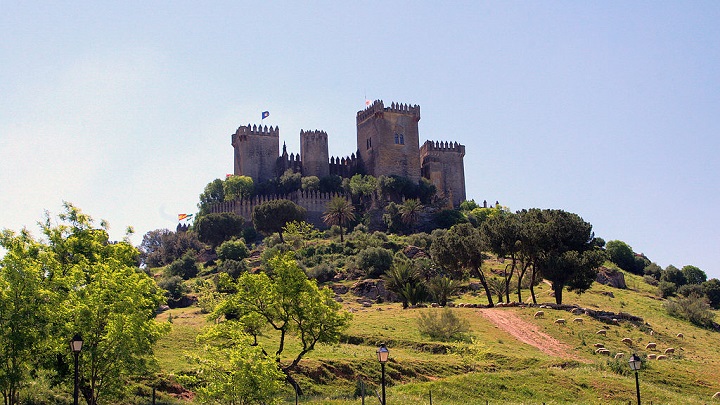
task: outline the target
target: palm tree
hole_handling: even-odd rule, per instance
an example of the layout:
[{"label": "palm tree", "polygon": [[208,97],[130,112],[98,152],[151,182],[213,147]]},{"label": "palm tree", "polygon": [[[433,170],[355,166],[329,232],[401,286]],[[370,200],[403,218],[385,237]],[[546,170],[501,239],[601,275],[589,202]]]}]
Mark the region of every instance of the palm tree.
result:
[{"label": "palm tree", "polygon": [[401,220],[411,231],[414,224],[418,222],[423,207],[419,199],[408,199],[399,207],[399,211],[401,215]]},{"label": "palm tree", "polygon": [[343,225],[355,219],[354,207],[349,201],[342,197],[334,197],[328,204],[322,218],[327,225],[338,225],[340,228],[340,232],[341,242],[344,242],[343,233]]}]

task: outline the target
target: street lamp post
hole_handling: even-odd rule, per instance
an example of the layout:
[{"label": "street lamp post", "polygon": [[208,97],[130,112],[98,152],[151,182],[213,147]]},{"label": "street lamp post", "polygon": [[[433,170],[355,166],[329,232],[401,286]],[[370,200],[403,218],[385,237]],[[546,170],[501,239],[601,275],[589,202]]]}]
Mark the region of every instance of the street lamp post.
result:
[{"label": "street lamp post", "polygon": [[79,374],[79,355],[83,345],[83,341],[79,334],[76,334],[70,342],[70,348],[74,355],[74,405],[78,405],[79,395],[79,380],[78,382]]},{"label": "street lamp post", "polygon": [[639,382],[638,371],[642,366],[642,362],[640,358],[635,354],[630,357],[629,362],[630,367],[635,373],[636,386],[637,400],[637,405],[641,405]]},{"label": "street lamp post", "polygon": [[382,405],[386,405],[385,384],[386,386],[385,377],[385,364],[388,360],[389,355],[389,351],[385,344],[381,344],[377,351],[378,360],[381,365],[381,372],[382,378],[381,376],[382,396]]}]

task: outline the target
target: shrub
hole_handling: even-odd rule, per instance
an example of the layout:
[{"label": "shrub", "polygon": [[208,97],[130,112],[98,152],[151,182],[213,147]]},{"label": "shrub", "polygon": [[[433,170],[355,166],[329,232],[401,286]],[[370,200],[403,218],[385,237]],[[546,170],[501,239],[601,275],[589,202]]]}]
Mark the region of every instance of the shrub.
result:
[{"label": "shrub", "polygon": [[674,317],[687,320],[696,325],[701,327],[712,328],[714,324],[714,314],[711,309],[709,302],[706,297],[694,293],[687,297],[681,297],[675,300],[671,300],[665,303],[665,307],[668,314]]},{"label": "shrub", "polygon": [[393,255],[389,250],[375,247],[371,247],[361,251],[357,256],[357,266],[364,272],[366,277],[371,278],[378,278],[388,270],[392,266],[393,260]]},{"label": "shrub", "polygon": [[167,277],[178,276],[185,280],[196,277],[199,271],[199,269],[195,261],[196,254],[193,250],[186,253],[179,259],[173,262],[166,268]]},{"label": "shrub", "polygon": [[676,284],[671,282],[665,281],[660,281],[658,285],[658,292],[661,297],[664,298],[670,297],[675,295],[677,290],[677,288]]},{"label": "shrub", "polygon": [[331,265],[327,263],[321,263],[319,265],[309,269],[306,272],[308,278],[316,280],[318,283],[322,283],[330,281],[334,278],[337,273],[336,269]]},{"label": "shrub", "polygon": [[649,274],[645,274],[643,278],[646,283],[653,286],[658,286],[659,282],[656,278]]},{"label": "shrub", "polygon": [[434,340],[446,341],[457,340],[465,340],[469,327],[469,323],[458,317],[450,308],[444,308],[440,310],[433,309],[421,312],[418,321],[418,327],[421,334],[429,337]]},{"label": "shrub", "polygon": [[687,285],[680,286],[677,290],[677,294],[681,295],[688,298],[691,294],[695,294],[699,296],[705,296],[701,285],[699,284],[685,284]]},{"label": "shrub", "polygon": [[177,308],[188,291],[189,290],[185,285],[182,278],[178,276],[173,276],[161,279],[158,283],[158,286],[166,291],[167,303],[169,307],[173,308]]},{"label": "shrub", "polygon": [[431,278],[428,284],[429,293],[438,304],[442,306],[447,305],[448,298],[458,289],[459,285],[457,281],[453,280],[446,276],[438,276]]},{"label": "shrub", "polygon": [[248,268],[244,261],[240,261],[228,259],[229,260],[223,260],[221,264],[217,266],[218,273],[223,274],[228,274],[233,279],[237,279],[241,275],[247,272]]},{"label": "shrub", "polygon": [[223,261],[227,260],[231,260],[238,261],[247,258],[249,255],[249,251],[245,243],[242,239],[235,239],[223,242],[217,249],[217,254],[219,259]]}]

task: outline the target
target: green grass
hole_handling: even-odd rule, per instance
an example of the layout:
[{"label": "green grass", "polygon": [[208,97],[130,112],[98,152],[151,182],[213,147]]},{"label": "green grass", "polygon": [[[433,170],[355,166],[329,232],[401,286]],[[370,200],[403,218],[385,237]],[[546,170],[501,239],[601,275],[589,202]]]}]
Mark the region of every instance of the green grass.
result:
[{"label": "green grass", "polygon": [[[578,362],[552,357],[533,347],[518,341],[470,308],[454,308],[455,313],[469,322],[473,339],[474,356],[453,354],[469,344],[461,342],[434,342],[419,334],[416,321],[420,313],[431,309],[403,309],[399,303],[387,303],[364,308],[350,295],[344,296],[344,307],[355,315],[342,343],[334,346],[319,346],[303,360],[297,378],[307,394],[300,403],[335,405],[361,404],[361,399],[352,397],[360,378],[368,385],[367,404],[377,404],[370,394],[379,387],[380,368],[375,356],[377,345],[384,341],[391,350],[391,359],[387,366],[388,383],[387,397],[390,404],[429,404],[429,392],[433,394],[433,403],[446,405],[491,404],[626,404],[635,399],[635,382],[627,364],[627,356],[635,352],[644,357],[651,352],[644,349],[648,342],[656,342],[658,349],[674,347],[677,352],[667,361],[648,361],[639,373],[644,404],[710,403],[712,394],[720,390],[720,333],[702,329],[667,315],[654,287],[648,285],[638,276],[625,274],[628,290],[621,290],[597,284],[584,294],[564,293],[564,302],[598,310],[629,313],[643,318],[646,324],[634,325],[623,321],[620,325],[607,325],[584,315],[582,324],[554,325],[555,318],[574,319],[570,312],[547,309],[545,319],[534,319],[535,308],[504,308],[569,346],[572,355],[583,360]],[[168,314],[173,316],[172,331],[158,343],[157,352],[163,373],[176,374],[193,370],[183,355],[196,347],[195,337],[208,322],[196,307],[168,311],[157,318],[167,323]],[[625,359],[614,361],[594,353],[593,343],[602,343],[613,352],[626,352]],[[541,284],[535,288],[538,302],[554,302],[548,285]],[[484,293],[459,296],[454,302],[485,302]],[[298,343],[290,340],[286,349],[288,354],[297,352]],[[294,403],[294,396],[288,387],[285,403]],[[625,337],[633,340],[632,348],[620,341]],[[599,329],[609,330],[606,336],[594,334]],[[530,299],[529,291],[523,290],[523,300]],[[264,339],[265,344],[273,342],[273,335]],[[685,335],[684,339],[676,338],[678,331]]]}]

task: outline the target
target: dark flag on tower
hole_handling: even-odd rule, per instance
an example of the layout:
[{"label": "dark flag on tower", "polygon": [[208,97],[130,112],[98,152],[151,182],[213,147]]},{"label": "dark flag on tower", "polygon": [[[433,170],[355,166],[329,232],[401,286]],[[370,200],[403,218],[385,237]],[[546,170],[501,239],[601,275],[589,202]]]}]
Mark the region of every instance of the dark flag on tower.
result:
[{"label": "dark flag on tower", "polygon": [[262,118],[260,119],[264,119],[268,117],[269,115],[269,111],[263,111],[262,114]]}]

